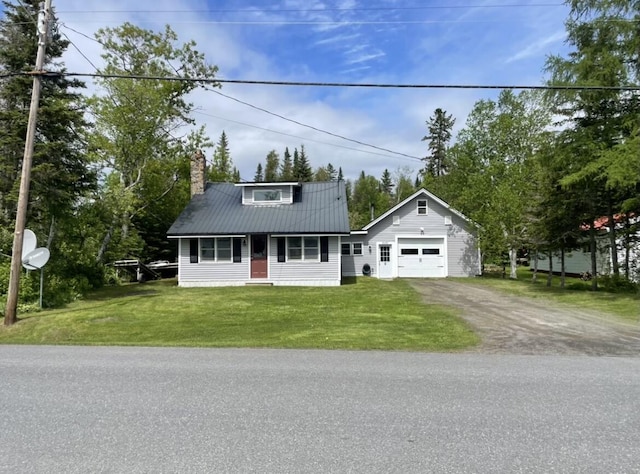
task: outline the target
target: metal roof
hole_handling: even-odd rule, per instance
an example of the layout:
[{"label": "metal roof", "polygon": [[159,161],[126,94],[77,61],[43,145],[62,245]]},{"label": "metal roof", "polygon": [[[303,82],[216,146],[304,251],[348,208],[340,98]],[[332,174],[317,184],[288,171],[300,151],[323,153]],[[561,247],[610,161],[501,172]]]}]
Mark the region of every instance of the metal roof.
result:
[{"label": "metal roof", "polygon": [[242,188],[230,183],[208,183],[204,195],[195,195],[167,232],[168,236],[253,234],[257,233],[282,234],[346,234],[350,232],[345,188],[343,180],[331,182],[302,183],[301,200],[292,204],[264,205],[242,205]]}]

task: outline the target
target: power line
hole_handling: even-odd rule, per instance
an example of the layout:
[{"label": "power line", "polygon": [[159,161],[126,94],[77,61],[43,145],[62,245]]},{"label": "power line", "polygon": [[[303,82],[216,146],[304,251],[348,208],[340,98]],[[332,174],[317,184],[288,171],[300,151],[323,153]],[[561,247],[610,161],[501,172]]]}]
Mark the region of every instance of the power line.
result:
[{"label": "power line", "polygon": [[432,5],[412,6],[390,7],[335,7],[319,8],[297,9],[293,8],[271,9],[204,9],[182,10],[76,10],[60,11],[59,13],[71,14],[100,13],[125,13],[130,14],[169,13],[173,14],[178,13],[315,13],[336,12],[381,11],[407,11],[430,10],[477,9],[520,8],[559,7],[564,6],[564,3],[537,3],[535,4],[500,4],[478,5]]},{"label": "power line", "polygon": [[216,84],[221,83],[253,85],[295,86],[312,87],[338,87],[371,88],[430,89],[478,89],[501,90],[507,89],[512,90],[578,90],[615,91],[640,91],[640,85],[607,86],[571,84],[524,85],[512,84],[493,85],[471,84],[411,84],[389,83],[361,83],[327,82],[281,81],[209,78],[200,78],[176,76],[158,76],[123,74],[91,73],[56,72],[46,72],[21,73],[17,74],[37,75],[53,77],[64,76],[100,78],[105,79],[123,79],[169,81],[197,82],[205,84]]},{"label": "power line", "polygon": [[207,89],[221,96],[234,101],[276,117],[295,124],[330,136],[385,152],[417,160],[421,160],[421,158],[374,145],[369,144],[358,140],[349,138],[317,127],[300,122],[270,111],[233,97],[222,93],[218,91]]},{"label": "power line", "polygon": [[375,152],[326,142],[283,132],[235,120],[218,116],[209,113],[198,111],[193,112],[205,116],[248,127],[276,134],[299,139],[304,141],[345,149],[352,151],[391,158],[388,154]]}]

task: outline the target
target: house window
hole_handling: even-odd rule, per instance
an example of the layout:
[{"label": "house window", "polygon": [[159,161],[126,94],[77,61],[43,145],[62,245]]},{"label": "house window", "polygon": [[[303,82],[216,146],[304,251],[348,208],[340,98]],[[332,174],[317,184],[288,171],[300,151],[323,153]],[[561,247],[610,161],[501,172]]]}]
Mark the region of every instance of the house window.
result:
[{"label": "house window", "polygon": [[351,244],[349,243],[342,243],[341,246],[341,255],[343,255],[347,256],[351,254]]},{"label": "house window", "polygon": [[232,257],[231,246],[231,238],[202,238],[200,241],[200,261],[205,262],[230,262]]},{"label": "house window", "polygon": [[293,261],[299,261],[303,260],[310,261],[319,261],[319,240],[317,236],[311,237],[306,236],[304,237],[287,237],[287,259]]},{"label": "house window", "polygon": [[399,226],[400,224],[400,216],[393,215],[393,225],[395,226]]},{"label": "house window", "polygon": [[217,244],[216,248],[217,252],[216,259],[218,261],[231,261],[231,238],[217,238]]},{"label": "house window", "polygon": [[319,252],[318,237],[304,237],[304,247],[303,251],[305,260],[318,260]]},{"label": "house window", "polygon": [[353,255],[362,255],[362,243],[353,243]]},{"label": "house window", "polygon": [[444,224],[447,225],[452,225],[452,217],[450,215],[446,215],[444,218]]},{"label": "house window", "polygon": [[200,261],[215,261],[215,239],[211,238],[204,238],[200,240]]},{"label": "house window", "polygon": [[302,237],[288,237],[288,260],[302,260]]},{"label": "house window", "polygon": [[253,191],[253,202],[281,202],[281,190],[277,189],[273,190],[263,189],[257,189]]},{"label": "house window", "polygon": [[427,215],[428,213],[428,209],[427,200],[417,200],[417,214],[420,215]]}]

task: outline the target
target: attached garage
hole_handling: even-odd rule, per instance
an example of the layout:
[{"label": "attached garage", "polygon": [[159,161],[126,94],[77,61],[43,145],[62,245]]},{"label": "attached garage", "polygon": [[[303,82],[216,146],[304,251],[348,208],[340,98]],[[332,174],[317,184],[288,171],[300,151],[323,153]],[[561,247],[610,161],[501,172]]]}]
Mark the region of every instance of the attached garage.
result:
[{"label": "attached garage", "polygon": [[367,275],[383,279],[404,278],[426,278],[471,277],[480,274],[480,255],[478,250],[474,224],[462,214],[426,190],[421,189],[359,230],[352,230],[349,236],[341,236],[341,272],[343,276]]},{"label": "attached garage", "polygon": [[398,238],[398,276],[410,278],[433,278],[444,277],[447,275],[446,268],[446,250],[444,238],[433,238],[425,237],[423,238]]}]

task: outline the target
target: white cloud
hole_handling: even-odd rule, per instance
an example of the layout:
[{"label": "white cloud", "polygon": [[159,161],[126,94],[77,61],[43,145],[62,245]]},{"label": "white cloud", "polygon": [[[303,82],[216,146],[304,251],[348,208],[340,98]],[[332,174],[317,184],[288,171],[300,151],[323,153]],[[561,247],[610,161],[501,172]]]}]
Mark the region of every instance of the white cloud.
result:
[{"label": "white cloud", "polygon": [[[495,83],[506,77],[522,78],[527,81],[538,76],[544,61],[545,48],[552,45],[551,39],[563,26],[558,11],[537,16],[529,14],[543,10],[495,8],[408,10],[374,10],[378,7],[405,6],[402,2],[375,0],[365,3],[349,0],[330,2],[298,0],[219,0],[215,2],[206,0],[107,0],[100,3],[84,0],[54,0],[61,22],[92,37],[97,28],[131,21],[144,27],[157,29],[169,22],[182,41],[194,39],[208,61],[219,66],[219,77],[237,79],[399,83]],[[476,100],[494,95],[495,91],[400,89],[317,88],[224,84],[221,92],[295,120],[357,140],[418,157],[425,155],[425,122],[438,106],[457,117],[456,130],[463,126],[468,112]],[[252,179],[257,163],[273,148],[281,154],[287,145],[292,150],[304,143],[314,167],[330,162],[352,179],[362,170],[379,177],[385,168],[393,170],[400,166],[420,167],[420,161],[384,153],[291,123],[206,91],[197,91],[190,96],[200,112],[194,115],[198,123],[205,125],[214,143],[224,129],[229,139],[232,156],[244,179]],[[61,28],[89,59],[100,67],[100,45],[73,32]],[[93,73],[93,67],[71,46],[64,58],[68,71]],[[511,61],[504,64],[505,45],[516,44],[513,38],[542,38],[510,56]],[[431,20],[428,24],[339,24],[335,22],[416,20]],[[319,25],[300,24],[301,20],[327,22]],[[356,8],[362,5],[370,10],[335,10]],[[372,153],[358,152],[347,148],[366,150]],[[248,24],[259,19],[261,24]]]},{"label": "white cloud", "polygon": [[506,63],[517,61],[534,56],[547,51],[549,46],[562,41],[566,39],[566,32],[564,31],[559,31],[547,37],[542,38],[529,44],[518,52],[506,59]]}]

